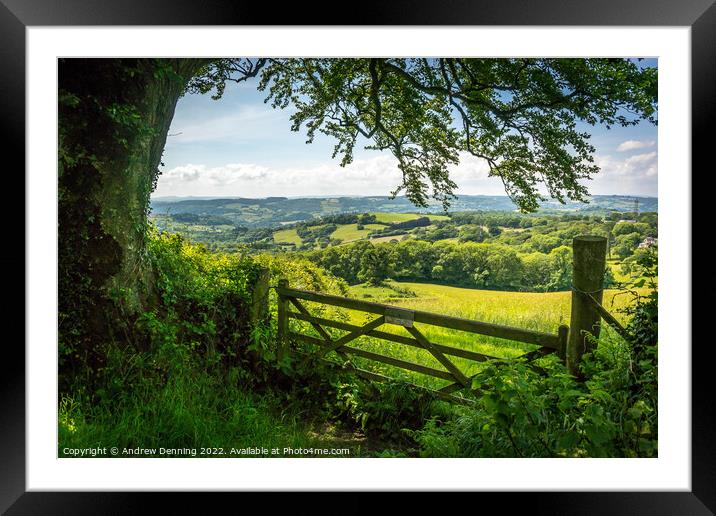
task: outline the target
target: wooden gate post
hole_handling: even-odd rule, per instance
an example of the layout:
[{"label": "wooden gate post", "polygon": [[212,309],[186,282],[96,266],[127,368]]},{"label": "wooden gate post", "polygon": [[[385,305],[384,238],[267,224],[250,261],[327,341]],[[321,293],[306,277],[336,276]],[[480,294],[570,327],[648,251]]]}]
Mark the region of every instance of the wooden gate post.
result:
[{"label": "wooden gate post", "polygon": [[255,326],[266,321],[268,316],[268,302],[269,280],[269,270],[266,268],[262,268],[259,272],[257,280],[253,288],[250,311],[250,319],[252,326]]},{"label": "wooden gate post", "polygon": [[[278,348],[278,359],[281,360],[285,355],[287,351],[288,341],[288,316],[287,312],[288,306],[288,299],[282,296],[280,290],[277,294],[277,306],[278,312],[277,316]],[[278,284],[279,290],[282,288],[288,288],[288,280],[284,279],[279,279]]]},{"label": "wooden gate post", "polygon": [[563,324],[558,327],[558,335],[559,343],[557,348],[556,353],[563,363],[566,363],[566,352],[568,344],[569,332],[569,326]]},{"label": "wooden gate post", "polygon": [[570,329],[566,355],[567,367],[573,375],[579,376],[579,365],[582,355],[594,349],[594,344],[585,338],[585,332],[591,333],[595,337],[599,337],[600,327],[600,314],[589,299],[586,293],[591,294],[593,298],[601,304],[603,295],[603,286],[606,263],[607,240],[604,236],[578,236],[573,239],[573,268]]}]

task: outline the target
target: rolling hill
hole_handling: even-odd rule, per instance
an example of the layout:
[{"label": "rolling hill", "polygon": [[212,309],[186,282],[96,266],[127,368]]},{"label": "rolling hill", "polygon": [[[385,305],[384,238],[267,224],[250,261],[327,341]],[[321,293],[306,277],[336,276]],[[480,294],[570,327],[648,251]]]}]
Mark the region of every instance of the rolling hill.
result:
[{"label": "rolling hill", "polygon": [[[433,202],[425,209],[418,209],[404,197],[390,198],[386,196],[364,197],[289,198],[285,197],[249,198],[152,198],[151,203],[151,212],[153,216],[162,215],[191,214],[223,217],[235,225],[251,228],[270,227],[310,220],[324,216],[339,213],[382,213],[384,218],[378,221],[385,223],[399,221],[402,214],[441,215],[443,209],[439,203]],[[593,196],[588,204],[570,201],[563,205],[556,201],[543,202],[541,210],[547,212],[577,211],[594,213],[611,211],[628,212],[633,210],[635,196]],[[516,207],[507,196],[492,196],[464,195],[453,201],[450,211],[515,211]],[[640,211],[658,211],[658,199],[654,197],[638,197]],[[397,220],[388,220],[394,216]]]}]

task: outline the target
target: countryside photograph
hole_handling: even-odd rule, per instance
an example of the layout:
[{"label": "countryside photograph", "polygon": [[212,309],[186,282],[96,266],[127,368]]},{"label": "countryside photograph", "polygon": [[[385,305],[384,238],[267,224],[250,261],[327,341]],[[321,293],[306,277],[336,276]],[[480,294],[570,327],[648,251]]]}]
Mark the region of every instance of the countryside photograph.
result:
[{"label": "countryside photograph", "polygon": [[62,58],[58,60],[58,458],[658,458],[658,61],[652,58],[485,58],[419,57],[345,58]]}]

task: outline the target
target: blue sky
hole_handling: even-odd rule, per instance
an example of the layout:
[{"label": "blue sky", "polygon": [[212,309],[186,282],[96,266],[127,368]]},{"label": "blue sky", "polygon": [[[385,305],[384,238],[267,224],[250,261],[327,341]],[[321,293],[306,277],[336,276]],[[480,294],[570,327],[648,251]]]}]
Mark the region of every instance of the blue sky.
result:
[{"label": "blue sky", "polygon": [[[208,95],[188,95],[180,99],[173,119],[162,160],[164,164],[154,197],[169,196],[263,197],[273,196],[386,195],[399,183],[400,174],[390,153],[356,149],[354,163],[345,168],[339,167],[339,158],[331,159],[333,141],[319,134],[311,145],[305,143],[305,131],[295,132],[290,131],[289,110],[274,109],[263,102],[265,94],[256,90],[256,81],[239,84],[229,84],[222,99],[215,101]],[[657,128],[650,124],[642,123],[634,127],[622,128],[584,127],[592,135],[591,142],[596,148],[595,158],[602,171],[587,183],[591,194],[657,195]],[[487,177],[487,166],[473,156],[463,155],[459,165],[451,170],[451,175],[458,185],[457,194],[502,195],[504,191],[500,179]]]}]

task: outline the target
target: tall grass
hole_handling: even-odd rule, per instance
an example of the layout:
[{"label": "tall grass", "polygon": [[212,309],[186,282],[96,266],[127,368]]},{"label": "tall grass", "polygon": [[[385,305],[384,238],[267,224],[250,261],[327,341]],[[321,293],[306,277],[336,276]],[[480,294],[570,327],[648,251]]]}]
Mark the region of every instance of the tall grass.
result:
[{"label": "tall grass", "polygon": [[[124,388],[109,399],[98,404],[83,403],[80,399],[65,397],[61,400],[59,410],[59,456],[67,456],[66,448],[104,447],[133,448],[221,448],[228,456],[231,447],[238,449],[250,447],[304,448],[317,445],[318,440],[310,435],[311,429],[297,409],[292,409],[271,393],[255,394],[239,385],[241,371],[236,369],[225,372],[207,370],[187,362],[170,370],[164,383],[151,376],[133,378],[129,388]],[[134,361],[143,359],[136,356]]]}]

